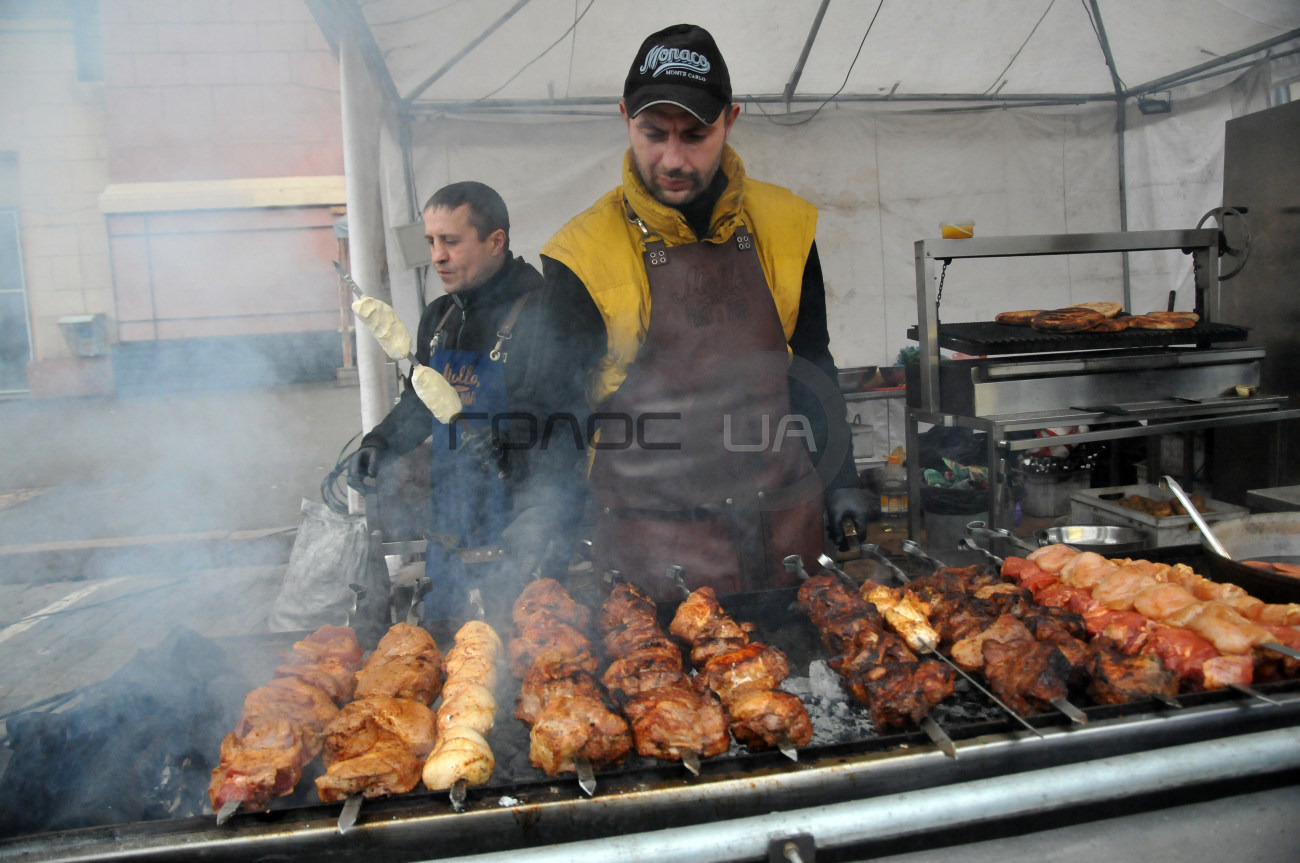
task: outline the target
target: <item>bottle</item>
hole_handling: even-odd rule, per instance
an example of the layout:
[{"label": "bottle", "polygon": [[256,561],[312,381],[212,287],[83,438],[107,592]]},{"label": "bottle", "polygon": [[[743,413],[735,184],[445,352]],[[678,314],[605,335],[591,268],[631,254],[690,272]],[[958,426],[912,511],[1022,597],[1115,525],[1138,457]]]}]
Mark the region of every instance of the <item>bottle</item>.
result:
[{"label": "bottle", "polygon": [[902,447],[897,447],[889,457],[881,487],[880,502],[882,530],[886,532],[906,532],[906,523],[908,511],[908,482],[906,469],[903,461],[904,457]]}]

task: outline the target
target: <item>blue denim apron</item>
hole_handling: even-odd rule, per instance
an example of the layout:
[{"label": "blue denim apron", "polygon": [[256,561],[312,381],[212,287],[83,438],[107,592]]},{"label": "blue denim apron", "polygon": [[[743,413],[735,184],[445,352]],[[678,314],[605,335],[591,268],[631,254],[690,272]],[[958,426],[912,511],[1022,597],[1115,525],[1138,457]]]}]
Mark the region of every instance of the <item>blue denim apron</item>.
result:
[{"label": "blue denim apron", "polygon": [[485,461],[465,449],[465,435],[491,431],[491,418],[509,411],[502,361],[491,359],[492,352],[435,348],[429,366],[440,372],[458,390],[463,407],[462,413],[448,425],[433,418],[431,467],[433,527],[426,549],[426,574],[433,586],[424,601],[423,618],[429,620],[464,618],[473,615],[467,598],[472,587],[483,587],[499,565],[494,563],[464,564],[457,550],[500,544],[502,531],[512,518],[511,496],[506,480],[494,461]]}]

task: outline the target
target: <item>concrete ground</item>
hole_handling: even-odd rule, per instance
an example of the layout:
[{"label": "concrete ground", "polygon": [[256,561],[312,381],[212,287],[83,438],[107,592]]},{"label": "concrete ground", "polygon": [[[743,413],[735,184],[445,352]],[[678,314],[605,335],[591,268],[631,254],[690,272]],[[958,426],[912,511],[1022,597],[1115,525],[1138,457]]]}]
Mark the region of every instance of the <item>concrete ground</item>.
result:
[{"label": "concrete ground", "polygon": [[[212,639],[264,631],[267,611],[280,588],[304,499],[320,501],[321,485],[360,426],[359,394],[356,386],[305,384],[263,389],[219,390],[151,396],[0,401],[0,700],[0,742],[5,716],[108,677],[142,650],[155,646],[180,624]],[[0,746],[0,773],[7,762],[8,751]]]}]

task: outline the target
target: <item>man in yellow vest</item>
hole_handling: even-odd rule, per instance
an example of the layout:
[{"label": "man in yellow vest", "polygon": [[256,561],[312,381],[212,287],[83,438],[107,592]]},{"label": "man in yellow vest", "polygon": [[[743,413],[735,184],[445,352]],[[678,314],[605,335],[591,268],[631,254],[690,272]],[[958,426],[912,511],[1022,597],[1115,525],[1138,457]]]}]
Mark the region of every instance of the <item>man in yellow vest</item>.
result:
[{"label": "man in yellow vest", "polygon": [[857,481],[845,408],[828,342],[824,286],[815,245],[816,209],[786,189],[751,179],[726,139],[738,115],[727,68],[710,33],[694,25],[677,25],[648,36],[630,66],[620,107],[631,138],[619,185],[558,231],[543,249],[544,306],[563,343],[557,350],[573,374],[556,374],[558,389],[583,379],[597,428],[589,473],[594,515],[593,564],[598,571],[616,570],[660,599],[681,596],[673,581],[679,572],[688,586],[711,585],[722,595],[792,584],[785,557],[797,553],[809,568],[825,544],[824,515],[836,540],[848,519],[864,530],[869,513]]}]

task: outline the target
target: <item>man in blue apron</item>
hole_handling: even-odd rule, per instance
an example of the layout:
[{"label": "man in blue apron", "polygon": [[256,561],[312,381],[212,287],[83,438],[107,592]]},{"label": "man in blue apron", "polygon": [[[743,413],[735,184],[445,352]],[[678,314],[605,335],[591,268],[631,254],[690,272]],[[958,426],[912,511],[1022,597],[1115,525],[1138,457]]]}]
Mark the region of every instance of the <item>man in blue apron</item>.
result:
[{"label": "man in blue apron", "polygon": [[[461,396],[462,412],[447,425],[439,421],[408,386],[391,412],[364,437],[349,466],[349,483],[358,488],[377,474],[380,464],[431,440],[432,520],[428,530],[426,573],[433,586],[424,601],[424,618],[431,620],[471,616],[469,592],[477,587],[490,616],[502,616],[525,583],[550,556],[567,557],[567,534],[576,504],[569,466],[577,455],[574,446],[541,448],[538,439],[540,426],[529,409],[533,402],[538,304],[532,301],[543,280],[536,269],[509,251],[509,216],[504,202],[492,188],[478,182],[461,182],[444,187],[432,196],[422,212],[433,266],[447,292],[428,305],[421,316],[415,346],[416,359],[442,374]],[[508,556],[504,562],[493,562],[502,546]]]},{"label": "man in blue apron", "polygon": [[620,107],[630,135],[621,184],[559,230],[543,249],[545,313],[570,339],[549,375],[567,381],[575,365],[589,376],[588,399],[600,426],[589,471],[594,521],[592,560],[598,570],[615,569],[662,600],[680,596],[668,572],[681,565],[687,586],[710,585],[722,595],[791,584],[783,557],[798,553],[809,567],[825,546],[824,517],[834,538],[848,519],[865,529],[869,511],[858,485],[844,403],[828,344],[825,293],[815,242],[816,209],[788,190],[750,178],[726,139],[737,117],[727,68],[710,34],[695,25],[677,25],[648,36],[630,66]]}]

